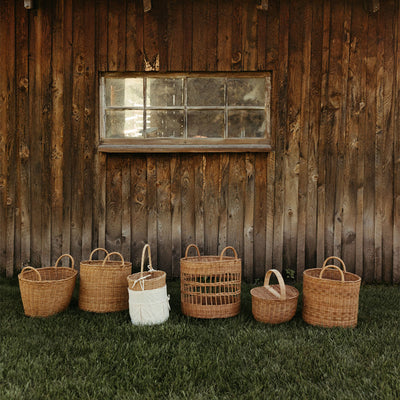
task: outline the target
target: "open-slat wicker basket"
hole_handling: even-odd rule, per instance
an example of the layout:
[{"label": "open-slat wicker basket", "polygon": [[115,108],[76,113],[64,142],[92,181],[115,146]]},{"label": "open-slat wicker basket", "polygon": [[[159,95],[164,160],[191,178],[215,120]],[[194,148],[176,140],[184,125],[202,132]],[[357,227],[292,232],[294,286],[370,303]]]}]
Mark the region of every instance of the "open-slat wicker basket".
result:
[{"label": "open-slat wicker basket", "polygon": [[[219,256],[201,256],[198,247],[192,244],[187,247],[185,257],[181,259],[180,266],[181,290],[181,307],[183,314],[198,318],[225,318],[237,315],[240,311],[241,281],[241,261],[238,257],[235,249],[229,246],[224,248]],[[197,256],[188,257],[188,252],[191,247],[195,248],[197,252]],[[233,251],[234,257],[224,255],[229,248]]]},{"label": "open-slat wicker basket", "polygon": [[[264,286],[253,288],[250,292],[252,296],[252,311],[253,315],[256,320],[264,323],[277,324],[286,322],[293,318],[296,312],[299,293],[297,289],[291,286],[286,285],[279,271],[272,268],[271,270],[267,271],[264,282]],[[269,285],[270,277],[274,273],[278,280],[278,285]]]},{"label": "open-slat wicker basket", "polygon": [[[75,285],[77,272],[74,268],[74,259],[68,254],[64,254],[57,259],[54,267],[46,267],[36,269],[30,266],[24,267],[18,277],[21,296],[25,315],[33,317],[46,317],[63,311],[69,306]],[[69,257],[71,261],[71,268],[67,267],[58,267],[58,264],[63,257]]]},{"label": "open-slat wicker basket", "polygon": [[[358,316],[359,293],[361,282],[361,278],[357,275],[346,271],[346,267],[344,263],[340,258],[332,256],[327,258],[324,262],[322,268],[317,268],[305,270],[303,274],[303,310],[302,314],[304,321],[312,325],[316,325],[326,327],[356,327]],[[332,259],[336,259],[341,263],[343,270],[334,265],[327,265],[327,262]]]},{"label": "open-slat wicker basket", "polygon": [[[121,311],[128,309],[129,305],[128,301],[127,280],[127,276],[131,274],[132,265],[130,262],[126,262],[121,254],[117,252],[108,253],[106,249],[98,248],[92,251],[88,260],[80,262],[79,308],[83,310],[100,313]],[[106,253],[104,260],[92,260],[93,254],[100,250]],[[110,257],[113,255],[119,256],[120,260],[111,262]]]}]

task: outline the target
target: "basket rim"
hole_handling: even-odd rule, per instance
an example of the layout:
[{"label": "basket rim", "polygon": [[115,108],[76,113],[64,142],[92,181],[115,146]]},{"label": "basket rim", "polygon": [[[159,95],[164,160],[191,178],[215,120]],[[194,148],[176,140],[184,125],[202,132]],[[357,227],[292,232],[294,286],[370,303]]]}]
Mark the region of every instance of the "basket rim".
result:
[{"label": "basket rim", "polygon": [[346,284],[352,284],[361,282],[361,278],[359,275],[346,271],[345,273],[343,270],[343,274],[346,278],[346,276],[351,276],[357,279],[354,279],[356,280],[346,281],[336,280],[317,276],[313,276],[309,273],[313,271],[318,271],[318,272],[322,271],[322,268],[308,268],[310,269],[305,269],[303,273],[303,280],[305,275],[308,279],[318,280],[317,281],[321,282],[321,281],[333,283]]},{"label": "basket rim", "polygon": [[[264,288],[264,286],[260,286],[252,288],[250,291],[251,296],[255,298],[259,299],[266,302],[284,302],[289,301],[295,299],[299,297],[299,290],[293,286],[289,285],[286,285],[286,287],[289,287],[295,290],[296,292],[297,293],[293,296],[289,296],[287,291],[286,294],[286,299],[277,298],[265,299],[260,297],[255,294],[254,295],[255,290],[260,288]],[[274,286],[280,286],[278,285],[271,285]]]},{"label": "basket rim", "polygon": [[56,267],[52,266],[54,267],[47,267],[37,268],[36,271],[40,273],[40,271],[47,270],[67,270],[72,273],[71,274],[71,275],[65,278],[59,279],[49,279],[43,280],[45,279],[39,280],[41,281],[29,279],[23,276],[24,275],[29,271],[22,272],[22,270],[18,275],[18,279],[21,281],[32,283],[33,282],[39,284],[46,284],[50,282],[61,282],[70,280],[77,276],[78,272],[77,270],[67,267]]}]

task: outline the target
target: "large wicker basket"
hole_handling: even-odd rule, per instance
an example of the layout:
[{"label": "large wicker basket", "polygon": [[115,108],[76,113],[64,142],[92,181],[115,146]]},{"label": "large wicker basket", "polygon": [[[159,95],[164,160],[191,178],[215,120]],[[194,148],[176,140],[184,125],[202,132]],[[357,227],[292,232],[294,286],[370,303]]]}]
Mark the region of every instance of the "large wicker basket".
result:
[{"label": "large wicker basket", "polygon": [[[358,275],[347,272],[344,262],[339,257],[328,257],[324,262],[322,268],[309,269],[304,271],[303,276],[303,311],[302,313],[304,321],[312,325],[316,325],[326,327],[355,327],[357,323],[358,314],[359,294],[361,279]],[[343,270],[334,265],[326,265],[330,259],[336,259],[341,263]]]},{"label": "large wicker basket", "polygon": [[[181,290],[181,307],[183,314],[198,318],[225,318],[237,315],[240,311],[241,281],[241,259],[238,258],[236,251],[232,246],[225,247],[219,256],[201,256],[198,247],[192,244],[187,247],[185,257],[181,259],[180,266]],[[188,257],[188,252],[191,247],[195,248],[198,256]],[[224,255],[229,248],[233,251],[234,257]]]},{"label": "large wicker basket", "polygon": [[[75,285],[77,272],[74,268],[74,259],[68,254],[64,254],[57,259],[54,267],[47,267],[36,269],[30,266],[24,267],[18,277],[21,296],[25,315],[33,317],[46,317],[63,311],[69,306]],[[58,263],[64,257],[69,257],[71,260],[71,268],[65,267],[58,267]]]},{"label": "large wicker basket", "polygon": [[[117,252],[108,253],[106,249],[96,248],[90,255],[89,260],[80,262],[80,278],[79,301],[79,308],[83,310],[100,313],[121,311],[128,309],[128,291],[127,276],[131,274],[132,263],[126,262],[121,254]],[[100,250],[106,253],[104,260],[92,260],[93,254]],[[117,255],[121,260],[115,261],[108,260],[113,255]]]},{"label": "large wicker basket", "polygon": [[[299,293],[297,289],[291,286],[286,285],[279,271],[272,268],[271,270],[267,271],[264,282],[264,286],[253,288],[250,292],[252,296],[252,311],[253,315],[256,320],[264,323],[277,324],[288,321],[293,318],[296,312]],[[269,285],[270,278],[272,274],[275,274],[278,280],[278,285]]]}]

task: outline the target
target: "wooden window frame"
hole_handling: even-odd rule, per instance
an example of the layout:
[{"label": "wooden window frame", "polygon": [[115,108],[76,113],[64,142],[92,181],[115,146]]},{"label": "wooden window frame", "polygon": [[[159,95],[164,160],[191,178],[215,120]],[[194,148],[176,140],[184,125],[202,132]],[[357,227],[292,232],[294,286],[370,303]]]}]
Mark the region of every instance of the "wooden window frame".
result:
[{"label": "wooden window frame", "polygon": [[[220,72],[194,73],[153,73],[149,72],[145,73],[122,73],[108,72],[100,74],[99,89],[99,96],[100,102],[99,113],[100,123],[99,142],[98,151],[108,153],[174,153],[235,152],[266,152],[271,151],[271,91],[272,74],[268,70],[267,72],[237,73],[233,72],[225,73]],[[267,82],[269,91],[266,94],[266,137],[262,138],[145,138],[105,138],[105,101],[104,86],[105,78],[117,78],[150,78],[155,77],[159,78],[202,77],[217,78],[221,77],[236,78],[252,78],[263,77],[268,78]],[[206,107],[209,109],[219,109],[216,107]],[[121,109],[130,109],[130,107],[121,107]],[[237,107],[241,109],[245,109],[245,107]],[[254,109],[251,107],[247,107],[248,109]]]}]

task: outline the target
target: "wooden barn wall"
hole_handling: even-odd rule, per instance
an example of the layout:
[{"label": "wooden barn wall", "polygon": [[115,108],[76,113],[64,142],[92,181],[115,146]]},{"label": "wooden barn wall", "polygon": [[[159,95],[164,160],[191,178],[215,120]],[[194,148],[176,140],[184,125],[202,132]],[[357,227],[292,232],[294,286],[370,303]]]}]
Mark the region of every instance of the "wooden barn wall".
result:
[{"label": "wooden barn wall", "polygon": [[[179,262],[188,244],[195,242],[205,254],[217,254],[227,245],[234,245],[243,261],[244,277],[249,281],[263,276],[265,268],[292,269],[300,276],[305,267],[320,266],[327,255],[341,256],[349,269],[369,281],[400,282],[400,213],[399,6],[396,0],[382,0],[379,12],[367,14],[361,0],[269,0],[268,11],[257,9],[257,0],[152,0],[152,10],[144,14],[142,0],[36,0],[37,9],[26,11],[21,0],[1,0],[0,7],[0,264],[1,273],[11,277],[25,264],[51,266],[61,253],[71,253],[77,262],[88,257],[92,249],[99,246],[119,251],[137,267],[144,243],[150,242],[155,265],[167,271],[170,276],[179,276]],[[272,137],[274,152],[233,154],[106,155],[98,152],[98,71],[146,71],[272,71]]]}]

